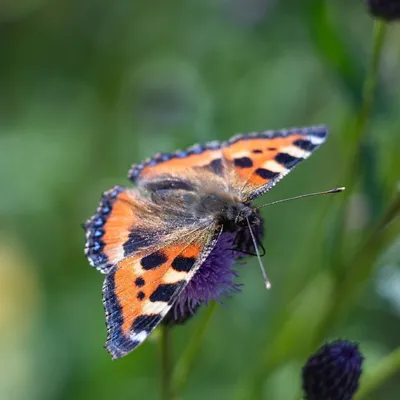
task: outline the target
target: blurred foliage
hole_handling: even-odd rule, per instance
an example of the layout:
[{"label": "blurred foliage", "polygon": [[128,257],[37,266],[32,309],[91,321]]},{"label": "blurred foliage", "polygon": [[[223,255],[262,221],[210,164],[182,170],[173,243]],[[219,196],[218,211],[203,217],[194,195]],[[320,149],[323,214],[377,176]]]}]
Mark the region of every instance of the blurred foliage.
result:
[{"label": "blurred foliage", "polygon": [[[167,152],[199,142],[229,138],[233,133],[326,123],[332,132],[327,144],[262,199],[261,203],[310,191],[321,190],[351,182],[346,194],[305,200],[265,210],[267,263],[274,288],[266,293],[255,260],[240,268],[240,280],[245,284],[242,293],[226,301],[226,307],[217,307],[206,331],[202,345],[183,386],[182,399],[219,398],[260,398],[289,400],[298,398],[300,369],[305,359],[323,339],[343,337],[360,342],[365,355],[367,372],[399,346],[400,312],[400,239],[398,218],[386,228],[385,219],[398,190],[400,163],[400,80],[398,72],[400,63],[399,25],[392,25],[387,34],[372,122],[358,138],[353,133],[362,100],[362,87],[371,54],[372,22],[360,1],[188,0],[153,1],[1,0],[0,5],[0,223],[0,352],[0,399],[10,400],[158,398],[159,372],[156,335],[127,358],[113,362],[102,347],[105,337],[101,299],[102,276],[90,267],[83,255],[84,235],[79,225],[94,212],[101,192],[116,184],[129,185],[125,177],[130,165],[160,151]],[[199,326],[200,316],[172,333],[176,359]],[[368,399],[398,399],[400,372],[371,394]]]}]

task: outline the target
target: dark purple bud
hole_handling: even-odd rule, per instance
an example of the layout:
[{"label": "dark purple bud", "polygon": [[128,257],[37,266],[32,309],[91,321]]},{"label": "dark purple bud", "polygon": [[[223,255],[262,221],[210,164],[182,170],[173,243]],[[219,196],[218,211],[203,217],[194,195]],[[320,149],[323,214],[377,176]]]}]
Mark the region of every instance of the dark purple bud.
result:
[{"label": "dark purple bud", "polygon": [[363,357],[358,348],[357,344],[347,341],[337,340],[322,347],[313,355],[309,358],[302,371],[303,384],[303,388],[307,400],[351,400],[358,389],[360,376],[362,372],[362,367]]},{"label": "dark purple bud", "polygon": [[400,18],[400,0],[364,0],[370,12],[374,17],[388,21],[392,21]]}]

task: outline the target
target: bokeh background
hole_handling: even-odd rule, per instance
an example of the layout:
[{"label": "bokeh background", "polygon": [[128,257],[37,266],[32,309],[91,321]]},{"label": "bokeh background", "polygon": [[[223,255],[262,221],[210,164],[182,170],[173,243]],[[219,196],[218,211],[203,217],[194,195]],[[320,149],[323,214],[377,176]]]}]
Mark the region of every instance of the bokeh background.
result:
[{"label": "bokeh background", "polygon": [[[267,250],[265,261],[274,288],[266,292],[256,261],[239,268],[243,291],[216,308],[180,396],[185,399],[299,399],[301,364],[323,340],[340,337],[358,341],[366,358],[366,372],[400,344],[400,236],[395,221],[386,237],[375,229],[397,191],[400,168],[400,25],[391,25],[386,38],[372,122],[364,133],[352,134],[362,102],[362,87],[371,52],[373,22],[360,1],[198,0],[107,1],[103,0],[0,0],[0,398],[5,400],[124,399],[159,399],[159,367],[157,334],[126,358],[113,362],[103,347],[106,332],[101,297],[102,276],[89,265],[83,254],[84,234],[80,224],[94,212],[102,192],[117,184],[130,185],[126,177],[129,166],[159,151],[167,152],[199,142],[228,139],[234,133],[325,123],[332,133],[324,146],[261,199],[260,203],[346,184],[350,185],[344,194],[298,201],[263,210],[267,228],[264,244]],[[178,358],[203,318],[204,311],[173,333],[174,361]],[[400,373],[396,374],[367,399],[399,399]]]}]

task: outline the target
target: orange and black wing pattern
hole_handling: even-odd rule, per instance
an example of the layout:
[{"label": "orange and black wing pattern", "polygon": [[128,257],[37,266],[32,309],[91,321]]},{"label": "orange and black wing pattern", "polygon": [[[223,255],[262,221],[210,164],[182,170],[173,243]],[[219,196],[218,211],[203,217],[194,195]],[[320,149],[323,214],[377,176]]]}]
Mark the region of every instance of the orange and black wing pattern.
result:
[{"label": "orange and black wing pattern", "polygon": [[218,175],[222,175],[222,155],[221,150],[222,142],[214,141],[201,145],[195,145],[185,150],[181,150],[171,153],[159,153],[139,164],[134,164],[131,168],[128,175],[130,180],[140,186],[142,182],[156,179],[165,175],[179,177],[186,175],[192,171],[198,170],[203,168]]},{"label": "orange and black wing pattern", "polygon": [[95,214],[84,225],[86,232],[86,239],[85,252],[90,264],[103,273],[107,273],[113,266],[128,256],[138,251],[151,245],[155,245],[158,239],[162,237],[163,233],[163,223],[157,213],[151,214],[148,203],[135,189],[127,189],[120,186],[116,186],[110,190],[103,193],[99,206]]},{"label": "orange and black wing pattern", "polygon": [[[83,226],[86,232],[85,254],[88,259],[90,264],[104,274],[116,263],[124,257],[116,255],[122,250],[118,247],[123,240],[122,239],[127,233],[125,224],[119,225],[124,222],[121,207],[124,205],[118,199],[125,188],[116,186],[110,190],[103,193],[98,207],[96,212]],[[114,203],[117,203],[115,209],[113,210]],[[110,224],[110,230],[106,229]]]},{"label": "orange and black wing pattern", "polygon": [[124,356],[139,346],[162,320],[168,312],[181,292],[214,247],[219,236],[208,229],[196,233],[189,234],[179,231],[181,239],[164,247],[149,249],[126,258],[113,268],[106,276],[103,287],[103,299],[106,315],[106,321],[108,334],[105,346],[114,359]]},{"label": "orange and black wing pattern", "polygon": [[237,136],[226,142],[212,142],[169,154],[159,154],[131,168],[129,177],[139,189],[128,189],[118,186],[104,193],[94,216],[85,223],[86,239],[85,252],[90,264],[106,275],[103,287],[103,296],[108,332],[106,347],[115,359],[121,357],[140,345],[165,316],[181,292],[207,257],[217,242],[221,229],[213,215],[207,215],[201,220],[193,215],[182,199],[195,199],[215,189],[218,193],[229,192],[242,202],[250,201],[267,191],[324,142],[327,135],[326,127],[311,127],[272,132],[254,133]]},{"label": "orange and black wing pattern", "polygon": [[209,222],[203,225],[194,220],[180,220],[167,218],[164,209],[135,189],[128,189],[118,186],[104,193],[96,213],[84,226],[86,230],[86,242],[85,251],[90,263],[106,275],[103,286],[103,302],[106,314],[106,321],[108,333],[106,347],[114,359],[122,357],[134,349],[145,340],[152,330],[159,324],[181,292],[213,248],[217,240],[216,226]]},{"label": "orange and black wing pattern", "polygon": [[227,166],[226,175],[232,190],[244,201],[249,201],[261,195],[270,189],[299,163],[310,156],[326,139],[328,133],[326,127],[322,126],[305,128],[296,128],[288,130],[272,131],[239,135],[226,142],[222,147],[223,157]]},{"label": "orange and black wing pattern", "polygon": [[328,132],[325,126],[315,126],[311,127],[237,135],[227,142],[214,141],[203,145],[196,145],[185,150],[167,154],[160,153],[140,164],[133,165],[129,173],[129,178],[138,185],[163,177],[189,177],[205,170],[211,179],[223,179],[232,192],[244,201],[249,201],[261,195],[270,189],[299,163],[310,156],[326,139]]}]

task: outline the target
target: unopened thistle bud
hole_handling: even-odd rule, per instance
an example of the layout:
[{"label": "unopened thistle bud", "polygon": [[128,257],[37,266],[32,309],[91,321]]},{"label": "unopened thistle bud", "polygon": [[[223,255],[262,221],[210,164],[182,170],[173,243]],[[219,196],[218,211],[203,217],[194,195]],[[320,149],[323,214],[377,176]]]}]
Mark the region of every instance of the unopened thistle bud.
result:
[{"label": "unopened thistle bud", "polygon": [[388,21],[392,21],[400,18],[400,0],[364,0],[370,12],[374,17]]},{"label": "unopened thistle bud", "polygon": [[307,400],[351,400],[358,389],[360,376],[362,371],[362,367],[363,357],[360,352],[357,344],[347,341],[337,340],[322,347],[313,355],[309,358],[303,369],[303,387],[305,394]]}]

